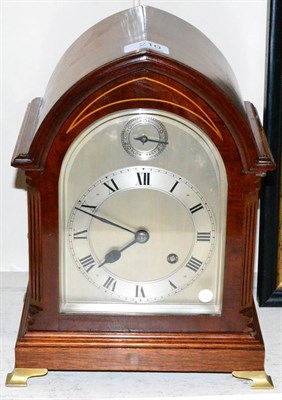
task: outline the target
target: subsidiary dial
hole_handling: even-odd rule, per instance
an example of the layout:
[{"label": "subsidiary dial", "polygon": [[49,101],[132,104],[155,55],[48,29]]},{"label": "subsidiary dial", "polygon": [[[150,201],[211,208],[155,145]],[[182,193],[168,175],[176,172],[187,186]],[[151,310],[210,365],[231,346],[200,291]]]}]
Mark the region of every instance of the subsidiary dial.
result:
[{"label": "subsidiary dial", "polygon": [[165,149],[168,144],[168,134],[166,128],[160,121],[153,117],[145,115],[140,115],[140,116],[133,118],[127,122],[122,131],[121,135],[121,139],[124,150],[131,156],[140,160],[150,160],[159,156]]}]

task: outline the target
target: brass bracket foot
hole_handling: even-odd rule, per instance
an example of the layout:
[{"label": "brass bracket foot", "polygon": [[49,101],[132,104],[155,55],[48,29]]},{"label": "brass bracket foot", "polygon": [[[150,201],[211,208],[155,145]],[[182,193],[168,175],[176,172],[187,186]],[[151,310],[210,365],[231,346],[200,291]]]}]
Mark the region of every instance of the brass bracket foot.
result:
[{"label": "brass bracket foot", "polygon": [[6,386],[11,387],[15,386],[26,387],[27,385],[27,380],[32,377],[38,377],[46,375],[49,371],[46,369],[32,368],[15,368],[12,372],[7,374],[6,382]]},{"label": "brass bracket foot", "polygon": [[251,386],[252,389],[273,389],[274,387],[271,377],[267,375],[264,371],[234,371],[233,370],[232,375],[237,378],[246,379],[252,380],[253,382]]}]

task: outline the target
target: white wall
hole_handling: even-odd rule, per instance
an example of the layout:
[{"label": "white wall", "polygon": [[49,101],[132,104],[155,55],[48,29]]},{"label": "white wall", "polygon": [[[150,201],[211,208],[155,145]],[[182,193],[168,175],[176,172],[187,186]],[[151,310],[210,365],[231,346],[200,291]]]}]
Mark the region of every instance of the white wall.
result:
[{"label": "white wall", "polygon": [[33,1],[21,0],[15,1],[1,1],[2,20],[2,63],[1,86],[2,90],[1,123],[1,270],[23,271],[27,270],[27,229],[26,196],[25,191],[16,187],[16,170],[10,167],[10,161],[27,104],[35,97],[43,97],[48,80],[56,64],[64,52],[81,33],[102,19],[114,13],[139,4],[150,5],[170,12],[188,21],[208,36],[224,54],[231,65],[237,77],[243,98],[253,102],[262,116],[263,107],[267,0],[187,0],[177,1],[150,0],[138,1],[131,0],[45,1],[41,0]]}]

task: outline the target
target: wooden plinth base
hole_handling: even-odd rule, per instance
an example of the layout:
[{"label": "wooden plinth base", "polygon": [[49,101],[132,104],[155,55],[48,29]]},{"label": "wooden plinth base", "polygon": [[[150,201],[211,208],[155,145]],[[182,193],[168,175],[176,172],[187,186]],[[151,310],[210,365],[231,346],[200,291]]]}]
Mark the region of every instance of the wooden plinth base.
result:
[{"label": "wooden plinth base", "polygon": [[262,343],[248,334],[215,334],[209,333],[189,334],[143,333],[125,334],[50,332],[28,332],[16,343],[16,368],[45,368],[49,370],[134,371],[156,371],[195,372],[231,372],[235,370],[242,371],[252,370],[257,371],[264,370],[264,348]]}]

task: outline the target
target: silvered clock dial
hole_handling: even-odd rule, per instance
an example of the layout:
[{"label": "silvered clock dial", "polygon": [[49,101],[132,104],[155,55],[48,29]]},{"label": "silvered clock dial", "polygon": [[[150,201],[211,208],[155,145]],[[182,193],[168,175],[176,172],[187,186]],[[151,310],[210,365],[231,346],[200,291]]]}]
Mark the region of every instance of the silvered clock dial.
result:
[{"label": "silvered clock dial", "polygon": [[[60,179],[60,243],[61,311],[68,313],[83,312],[159,314],[220,314],[222,298],[223,262],[224,253],[226,193],[227,189],[225,171],[220,157],[215,147],[201,130],[190,123],[169,113],[143,109],[134,111],[124,111],[110,116],[97,122],[85,130],[71,146],[65,158]],[[141,148],[148,142],[149,147]]]}]

